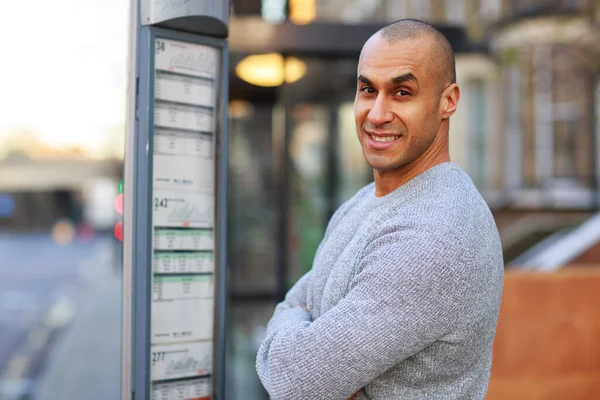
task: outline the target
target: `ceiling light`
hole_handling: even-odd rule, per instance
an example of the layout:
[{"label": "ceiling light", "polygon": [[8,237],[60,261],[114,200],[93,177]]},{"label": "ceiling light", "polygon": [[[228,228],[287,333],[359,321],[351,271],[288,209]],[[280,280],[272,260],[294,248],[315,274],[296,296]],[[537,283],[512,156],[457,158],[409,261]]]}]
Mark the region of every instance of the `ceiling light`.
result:
[{"label": "ceiling light", "polygon": [[290,57],[284,58],[281,54],[275,53],[267,53],[269,54],[254,55],[248,56],[238,63],[235,69],[237,76],[249,83],[257,86],[270,87],[279,86],[285,82],[290,83],[296,82],[304,76],[306,72],[306,64],[300,60],[294,57]]},{"label": "ceiling light", "polygon": [[289,0],[289,19],[292,23],[300,25],[306,24],[310,23],[314,21],[316,17],[316,4],[315,0]]}]

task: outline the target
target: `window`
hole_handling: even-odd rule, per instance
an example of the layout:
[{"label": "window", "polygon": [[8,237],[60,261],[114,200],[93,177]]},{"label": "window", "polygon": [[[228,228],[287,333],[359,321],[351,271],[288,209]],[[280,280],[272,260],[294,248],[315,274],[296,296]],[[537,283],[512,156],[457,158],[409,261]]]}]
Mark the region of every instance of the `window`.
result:
[{"label": "window", "polygon": [[410,11],[411,15],[408,17],[418,19],[427,20],[426,21],[430,19],[430,0],[413,0],[410,4]]},{"label": "window", "polygon": [[506,188],[510,190],[518,189],[522,186],[523,176],[523,160],[522,156],[523,150],[523,134],[521,122],[522,105],[521,90],[522,80],[521,71],[519,65],[515,63],[504,68],[504,79],[507,83],[507,93],[505,97],[505,107],[507,111],[506,120],[506,141],[505,146]]},{"label": "window", "polygon": [[553,45],[552,60],[552,91],[550,120],[552,124],[553,146],[550,150],[552,154],[553,180],[568,180],[577,185],[590,188],[592,184],[593,157],[591,149],[593,144],[589,129],[593,120],[592,112],[586,112],[589,102],[593,101],[593,91],[589,78],[590,72],[581,63],[582,50],[575,46],[557,45]]},{"label": "window", "polygon": [[469,151],[468,166],[469,172],[476,186],[481,189],[485,186],[486,172],[486,133],[487,123],[486,86],[483,80],[478,79],[471,82],[467,85],[467,100],[469,105],[468,124],[468,139]]},{"label": "window", "polygon": [[595,91],[595,143],[596,147],[595,152],[596,158],[595,163],[596,169],[595,174],[596,178],[596,182],[594,182],[596,186],[596,191],[600,191],[600,164],[599,160],[600,156],[600,79],[596,78],[597,81]]},{"label": "window", "polygon": [[581,129],[579,122],[575,119],[569,119],[562,121],[555,121],[554,126],[554,174],[554,178],[573,178],[577,176],[575,156],[577,149],[577,138],[578,134]]},{"label": "window", "polygon": [[495,20],[499,18],[501,14],[502,9],[502,5],[501,0],[481,0],[480,9],[480,14],[482,18],[487,21]]},{"label": "window", "polygon": [[532,143],[535,147],[534,155],[535,159],[535,186],[539,187],[543,187],[549,184],[552,179],[554,174],[553,161],[554,122],[553,85],[557,82],[554,82],[553,67],[553,49],[551,45],[536,45],[533,50],[533,90],[534,114],[534,123],[535,141]]},{"label": "window", "polygon": [[466,15],[466,0],[446,0],[445,5],[446,19],[448,23],[462,26],[466,24],[467,20]]},{"label": "window", "polygon": [[393,21],[405,18],[408,16],[408,0],[387,0],[385,6],[385,12],[387,16],[387,20]]}]

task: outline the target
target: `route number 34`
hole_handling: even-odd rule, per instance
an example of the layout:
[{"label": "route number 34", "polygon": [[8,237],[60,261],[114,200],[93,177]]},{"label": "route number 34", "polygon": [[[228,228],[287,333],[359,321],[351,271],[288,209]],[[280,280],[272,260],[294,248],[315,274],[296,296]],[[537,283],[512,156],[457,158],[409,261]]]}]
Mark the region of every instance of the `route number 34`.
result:
[{"label": "route number 34", "polygon": [[165,42],[160,40],[157,40],[156,43],[156,52],[158,53],[165,50]]}]

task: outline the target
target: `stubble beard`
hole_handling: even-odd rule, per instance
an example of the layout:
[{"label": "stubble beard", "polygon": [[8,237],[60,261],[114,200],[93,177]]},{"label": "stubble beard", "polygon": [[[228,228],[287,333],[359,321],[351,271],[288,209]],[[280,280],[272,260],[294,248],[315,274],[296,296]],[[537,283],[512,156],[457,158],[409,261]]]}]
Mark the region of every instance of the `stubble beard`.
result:
[{"label": "stubble beard", "polygon": [[[405,165],[411,161],[407,159],[408,154],[400,153],[393,153],[389,155],[385,155],[385,152],[389,152],[391,150],[380,150],[370,149],[368,143],[367,133],[363,131],[362,134],[364,135],[361,144],[363,156],[370,167],[379,172],[384,172],[397,169]],[[401,137],[396,141],[406,139],[404,132]],[[365,143],[362,143],[363,139]]]},{"label": "stubble beard", "polygon": [[[378,151],[370,148],[367,142],[367,133],[363,131],[364,145],[361,140],[361,145],[364,157],[367,163],[377,172],[384,173],[402,168],[420,158],[430,150],[434,144],[437,134],[430,138],[425,138],[409,144],[408,141],[408,136],[406,132],[402,133],[401,137],[397,141],[404,140],[406,143],[397,143],[400,148],[386,156],[384,152],[390,152],[391,150],[383,150]],[[421,137],[426,133],[424,132],[417,135],[417,137]]]}]

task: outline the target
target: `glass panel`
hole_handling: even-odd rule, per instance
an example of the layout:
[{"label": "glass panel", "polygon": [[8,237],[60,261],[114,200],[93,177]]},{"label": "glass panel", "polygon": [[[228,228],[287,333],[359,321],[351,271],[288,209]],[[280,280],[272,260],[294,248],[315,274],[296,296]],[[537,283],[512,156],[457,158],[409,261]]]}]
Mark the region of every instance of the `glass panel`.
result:
[{"label": "glass panel", "polygon": [[412,0],[410,6],[411,18],[414,18],[422,20],[430,20],[430,0]]},{"label": "glass panel", "polygon": [[410,0],[398,0],[394,1],[385,1],[385,14],[389,17],[387,17],[389,21],[398,20],[403,18],[407,18],[408,15],[410,15]]},{"label": "glass panel", "polygon": [[506,137],[505,148],[511,150],[504,153],[505,178],[506,186],[509,190],[514,190],[522,187],[523,177],[523,129],[521,116],[523,103],[521,94],[522,80],[521,72],[517,64],[503,65],[503,80],[506,84],[506,94],[503,99],[507,117],[505,121]]},{"label": "glass panel", "polygon": [[[288,128],[290,166],[288,187],[289,211],[287,233],[288,248],[285,284],[291,285],[302,275],[311,268],[314,255],[323,235],[329,216],[332,199],[332,184],[330,174],[336,172],[329,169],[333,156],[328,152],[329,138],[335,128],[336,120],[334,99],[339,98],[347,88],[344,83],[356,73],[354,63],[307,58],[300,60],[306,67],[306,72],[301,79],[282,88],[280,98],[285,105],[289,117]],[[352,86],[357,78],[353,77]]]},{"label": "glass panel", "polygon": [[362,152],[362,148],[357,137],[354,116],[354,107],[353,102],[345,102],[338,107],[339,121],[338,139],[339,145],[338,149],[339,169],[339,173],[338,192],[336,198],[336,204],[338,207],[344,202],[349,199],[361,188],[372,181],[372,170],[365,160]]},{"label": "glass panel", "polygon": [[228,258],[232,288],[235,292],[266,291],[274,291],[276,283],[275,273],[277,218],[278,203],[273,176],[272,115],[273,106],[266,104],[252,104],[238,101],[231,104],[229,127],[229,194],[228,217],[229,228],[228,237]]},{"label": "glass panel", "polygon": [[256,400],[268,400],[268,395],[264,389],[256,373],[255,364],[257,351],[266,334],[266,326],[272,315],[276,302],[270,302],[263,303],[257,302],[242,302],[230,301],[227,313],[229,319],[227,335],[227,389],[227,400],[245,400],[249,399]]},{"label": "glass panel", "polygon": [[288,284],[292,284],[302,275],[312,267],[312,262],[317,248],[322,238],[328,217],[327,212],[327,170],[326,148],[328,140],[328,134],[329,116],[326,107],[304,103],[295,105],[292,109],[291,115],[293,123],[290,140],[290,150],[291,166],[290,177],[291,181],[289,231],[290,237],[289,280]]},{"label": "glass panel", "polygon": [[576,139],[578,135],[579,125],[578,121],[557,121],[554,125],[555,132],[554,149],[554,162],[555,178],[575,178],[576,176],[575,165],[576,143]]},{"label": "glass panel", "polygon": [[469,111],[468,115],[469,121],[469,143],[470,145],[469,172],[476,186],[480,189],[484,186],[486,176],[485,172],[486,168],[485,162],[486,158],[486,136],[487,129],[485,85],[484,81],[472,81],[467,86],[467,98],[469,106]]},{"label": "glass panel", "polygon": [[316,20],[321,21],[331,21],[357,24],[357,23],[380,22],[392,21],[404,18],[415,18],[425,20],[431,20],[432,12],[432,6],[429,0],[371,0],[367,1],[361,0],[330,0],[328,1],[316,1]]},{"label": "glass panel", "polygon": [[[495,20],[500,17],[502,10],[502,0],[481,0],[480,10],[480,14],[482,18],[486,21],[491,21]],[[459,3],[466,3],[466,0],[459,0]],[[453,2],[447,2],[447,4],[451,4]]]},{"label": "glass panel", "polygon": [[590,148],[593,142],[586,133],[591,125],[592,116],[589,112],[588,102],[593,101],[592,89],[589,85],[591,72],[582,60],[584,60],[584,50],[577,46],[555,45],[553,49],[553,100],[551,117],[554,123],[554,148],[550,150],[554,153],[554,178],[570,178],[579,185],[591,187],[592,183],[592,173],[593,165]]},{"label": "glass panel", "polygon": [[[445,4],[446,17],[448,23],[457,25],[461,26],[467,23],[466,0],[455,0],[453,1],[446,1]],[[490,2],[488,0],[486,4]]]},{"label": "glass panel", "polygon": [[561,12],[563,13],[571,11],[589,11],[592,7],[592,1],[588,0],[557,0],[550,2],[546,0],[520,0],[519,2],[515,2],[517,11],[526,12],[537,12],[549,10],[553,10],[555,12]]}]

